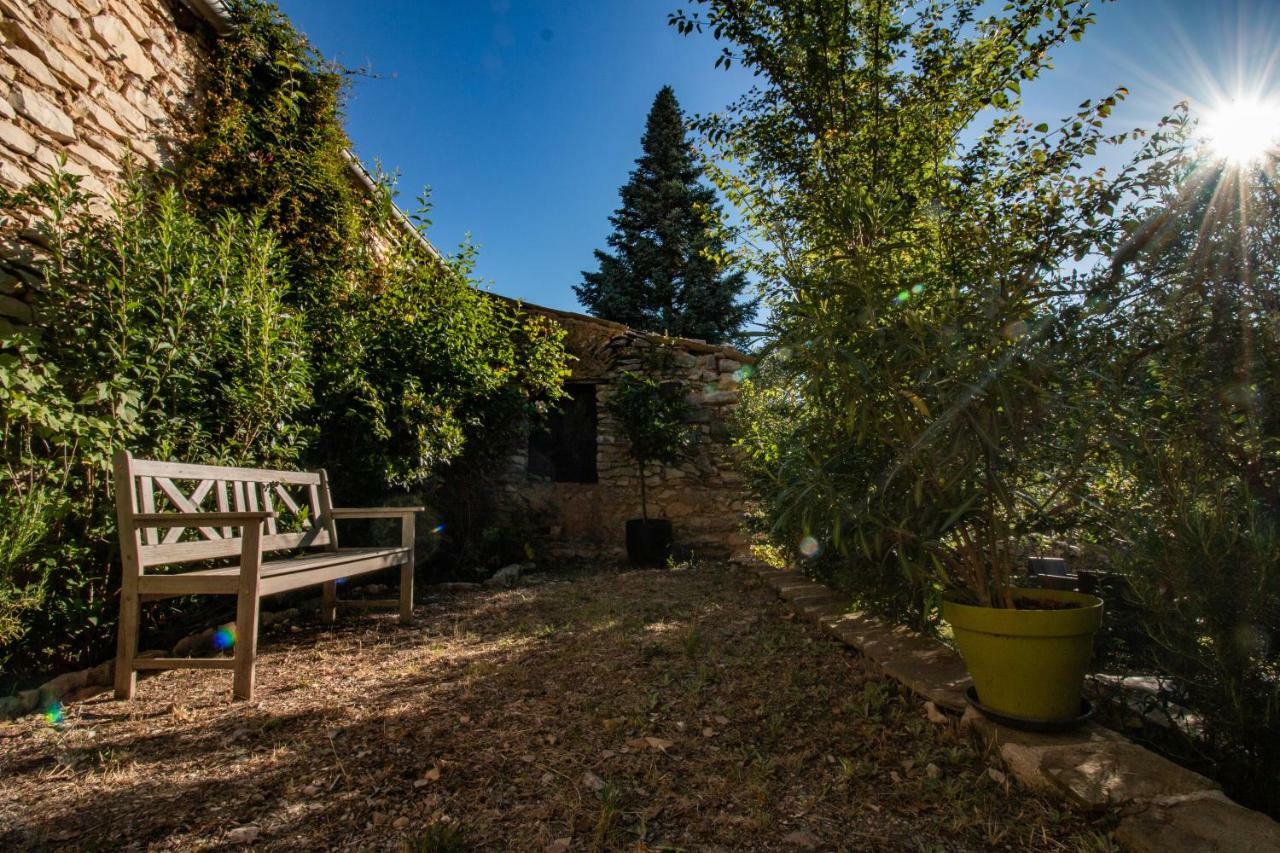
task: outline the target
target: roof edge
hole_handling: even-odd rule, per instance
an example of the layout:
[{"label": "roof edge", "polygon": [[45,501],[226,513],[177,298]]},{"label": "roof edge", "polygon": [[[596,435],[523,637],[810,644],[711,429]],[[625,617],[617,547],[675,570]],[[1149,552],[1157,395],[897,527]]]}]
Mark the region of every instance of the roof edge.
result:
[{"label": "roof edge", "polygon": [[234,22],[224,0],[182,0],[183,4],[205,21],[219,37],[228,35],[234,28]]},{"label": "roof edge", "polygon": [[645,331],[619,322],[567,310],[552,308],[490,291],[484,291],[488,295],[516,306],[524,310],[566,320],[591,324],[619,334],[630,334],[651,342],[677,346],[688,351],[704,354],[716,354],[746,364],[756,364],[756,357],[727,344],[716,344],[701,340]]}]

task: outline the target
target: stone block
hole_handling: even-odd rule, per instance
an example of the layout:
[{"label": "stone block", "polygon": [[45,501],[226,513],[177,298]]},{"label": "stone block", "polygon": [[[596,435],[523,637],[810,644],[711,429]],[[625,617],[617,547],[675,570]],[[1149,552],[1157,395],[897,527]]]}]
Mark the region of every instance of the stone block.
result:
[{"label": "stone block", "polygon": [[0,183],[15,189],[21,189],[34,182],[34,179],[26,169],[21,168],[0,156]]},{"label": "stone block", "polygon": [[962,660],[956,652],[943,644],[934,642],[930,648],[918,646],[904,649],[881,664],[884,671],[916,694],[950,710],[963,712],[968,706],[963,693],[972,682]]},{"label": "stone block", "polygon": [[18,47],[10,47],[6,52],[6,57],[17,65],[38,82],[45,86],[56,89],[59,85],[52,72],[45,63],[28,51]]},{"label": "stone block", "polygon": [[1121,735],[1092,723],[1087,723],[1075,730],[1052,734],[1018,731],[991,721],[972,708],[965,712],[963,724],[981,734],[987,742],[997,747],[1008,769],[1024,784],[1031,788],[1053,794],[1085,809],[1103,809],[1113,806],[1157,801],[1163,798],[1193,795],[1219,789],[1216,783],[1130,742]]},{"label": "stone block", "polygon": [[87,119],[95,125],[106,134],[120,141],[132,141],[137,139],[137,134],[128,132],[116,121],[111,112],[101,106],[89,97],[82,97],[73,111],[77,118]]},{"label": "stone block", "polygon": [[68,150],[70,154],[81,160],[91,167],[100,171],[108,173],[114,173],[119,171],[120,165],[119,151],[117,148],[117,159],[111,159],[93,147],[82,143],[77,143],[70,146]]},{"label": "stone block", "polygon": [[45,0],[45,3],[54,10],[71,19],[75,19],[81,17],[81,11],[66,0]]},{"label": "stone block", "polygon": [[150,124],[146,116],[123,96],[104,84],[94,84],[90,90],[90,95],[95,101],[112,114],[117,122],[131,132],[149,130]]},{"label": "stone block", "polygon": [[146,52],[116,15],[101,14],[92,18],[91,27],[95,40],[113,54],[119,57],[127,69],[145,80],[149,80],[157,76],[157,71]]},{"label": "stone block", "polygon": [[0,125],[0,142],[6,146],[24,156],[33,156],[37,148],[37,140],[16,124],[5,122]]},{"label": "stone block", "polygon": [[38,93],[24,85],[18,85],[13,89],[9,99],[11,104],[17,113],[27,118],[43,131],[55,139],[65,142],[70,142],[76,140],[76,132],[71,118],[60,108]]},{"label": "stone block", "polygon": [[1173,851],[1210,851],[1217,853],[1260,853],[1264,851],[1280,851],[1280,825],[1265,815],[1245,808],[1216,793],[1201,796],[1168,799],[1123,819],[1115,831],[1115,838],[1124,848],[1135,853],[1169,853]]},{"label": "stone block", "polygon": [[15,297],[0,294],[0,316],[8,317],[20,323],[29,324],[33,322],[34,316],[31,306]]}]

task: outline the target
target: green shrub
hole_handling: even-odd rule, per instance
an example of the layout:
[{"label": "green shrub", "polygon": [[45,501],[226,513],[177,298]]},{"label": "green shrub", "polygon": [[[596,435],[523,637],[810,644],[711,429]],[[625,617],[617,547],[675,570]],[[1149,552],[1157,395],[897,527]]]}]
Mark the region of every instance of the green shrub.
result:
[{"label": "green shrub", "polygon": [[1206,162],[1190,147],[1170,162],[1171,181],[1160,193],[1149,234],[1114,275],[1101,282],[1096,296],[1114,305],[1084,342],[1100,364],[1102,403],[1093,416],[1114,476],[1097,482],[1094,490],[1103,508],[1097,533],[1113,537],[1113,568],[1126,576],[1142,615],[1152,662],[1171,678],[1169,699],[1192,709],[1202,720],[1198,730],[1185,732],[1174,748],[1198,767],[1215,772],[1234,795],[1280,815],[1280,782],[1274,770],[1280,760],[1280,326],[1280,243],[1280,205],[1276,205],[1271,164],[1233,168]]},{"label": "green shrub", "polygon": [[3,199],[5,209],[32,219],[41,246],[44,286],[34,326],[7,329],[0,343],[0,415],[9,475],[0,486],[0,506],[9,519],[0,552],[1,599],[25,605],[20,627],[7,630],[0,660],[20,672],[59,667],[104,648],[114,610],[113,501],[109,491],[109,457],[122,444],[145,456],[270,465],[293,463],[307,434],[299,415],[311,401],[305,332],[299,319],[282,304],[284,261],[273,235],[258,221],[227,213],[205,224],[172,189],[149,192],[136,180],[126,186],[120,200],[110,204],[80,192],[77,177],[55,172],[49,180]]},{"label": "green shrub", "polygon": [[[531,399],[558,397],[566,361],[560,328],[480,291],[470,277],[475,252],[466,245],[454,258],[440,258],[424,247],[425,211],[412,220],[419,234],[407,234],[389,181],[379,178],[372,193],[352,175],[342,123],[342,71],[326,63],[271,5],[253,0],[232,4],[238,27],[213,45],[203,112],[192,124],[190,148],[173,175],[137,176],[114,203],[82,194],[75,177],[55,172],[48,181],[0,198],[8,237],[19,238],[18,216],[35,224],[38,266],[47,281],[31,328],[0,327],[0,411],[9,477],[0,484],[0,513],[19,524],[0,538],[0,658],[6,683],[107,656],[113,630],[118,569],[107,460],[122,445],[143,456],[205,462],[329,468],[340,503],[382,502],[396,493],[431,502],[444,470],[453,462],[499,454],[508,446],[511,425],[533,414]],[[182,621],[184,601],[145,608],[150,619]]]}]

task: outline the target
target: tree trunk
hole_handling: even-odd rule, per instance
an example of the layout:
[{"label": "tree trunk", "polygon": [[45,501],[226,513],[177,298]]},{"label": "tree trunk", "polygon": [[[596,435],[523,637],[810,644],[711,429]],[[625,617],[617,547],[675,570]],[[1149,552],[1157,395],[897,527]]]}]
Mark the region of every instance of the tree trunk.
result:
[{"label": "tree trunk", "polygon": [[637,463],[640,483],[640,491],[642,510],[642,518],[646,521],[648,520],[647,509],[647,492],[645,478],[645,467],[643,463]]}]

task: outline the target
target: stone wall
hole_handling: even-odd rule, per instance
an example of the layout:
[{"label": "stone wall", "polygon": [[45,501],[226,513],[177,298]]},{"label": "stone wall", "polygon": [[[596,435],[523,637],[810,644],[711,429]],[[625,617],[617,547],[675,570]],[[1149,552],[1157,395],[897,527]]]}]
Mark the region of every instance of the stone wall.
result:
[{"label": "stone wall", "polygon": [[[199,98],[197,72],[214,36],[204,21],[175,0],[0,0],[0,185],[16,190],[42,177],[64,157],[66,171],[82,176],[82,187],[99,195],[110,196],[130,158],[143,168],[163,166],[171,162]],[[0,316],[29,323],[38,280],[22,263],[33,246],[0,246]]]},{"label": "stone wall", "polygon": [[510,470],[502,484],[507,502],[543,524],[545,549],[557,556],[616,557],[625,553],[624,521],[640,516],[639,475],[606,407],[614,382],[623,371],[641,371],[646,352],[656,346],[670,346],[673,366],[661,375],[682,385],[692,409],[691,424],[701,434],[696,453],[689,462],[663,468],[652,464],[646,478],[650,517],[672,519],[677,549],[699,555],[727,557],[743,553],[748,543],[743,530],[744,484],[733,463],[728,418],[737,401],[740,380],[754,360],[731,348],[640,333],[625,326],[579,315],[525,306],[530,310],[548,315],[567,330],[566,347],[576,358],[569,382],[595,384],[597,406],[597,484],[555,482],[529,473],[527,445],[512,453]]}]

